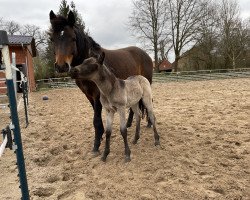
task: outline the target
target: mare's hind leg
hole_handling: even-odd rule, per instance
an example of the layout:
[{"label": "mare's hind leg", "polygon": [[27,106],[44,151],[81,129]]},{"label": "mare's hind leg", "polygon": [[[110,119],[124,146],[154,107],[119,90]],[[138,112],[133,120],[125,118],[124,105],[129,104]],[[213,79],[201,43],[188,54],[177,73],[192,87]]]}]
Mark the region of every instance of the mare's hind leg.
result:
[{"label": "mare's hind leg", "polygon": [[128,147],[127,134],[126,117],[126,109],[125,107],[123,108],[124,107],[120,108],[119,107],[118,111],[120,118],[120,131],[124,141],[125,151],[125,162],[129,162],[131,160],[130,156],[131,152],[129,146]]},{"label": "mare's hind leg", "polygon": [[136,121],[136,129],[135,136],[133,141],[133,145],[134,143],[135,145],[140,137],[140,127],[141,117],[141,113],[139,107],[139,105],[137,104],[133,106],[132,109],[135,115]]},{"label": "mare's hind leg", "polygon": [[112,131],[112,125],[114,117],[114,113],[112,112],[108,112],[107,110],[106,117],[106,138],[105,149],[103,153],[102,160],[103,161],[105,162],[107,157],[110,152],[110,139]]},{"label": "mare's hind leg", "polygon": [[99,149],[101,142],[102,136],[104,132],[104,129],[102,119],[102,114],[101,116],[102,110],[102,106],[100,101],[98,97],[94,102],[94,117],[93,122],[95,130],[95,137],[93,151],[94,154],[98,155],[100,154]]}]

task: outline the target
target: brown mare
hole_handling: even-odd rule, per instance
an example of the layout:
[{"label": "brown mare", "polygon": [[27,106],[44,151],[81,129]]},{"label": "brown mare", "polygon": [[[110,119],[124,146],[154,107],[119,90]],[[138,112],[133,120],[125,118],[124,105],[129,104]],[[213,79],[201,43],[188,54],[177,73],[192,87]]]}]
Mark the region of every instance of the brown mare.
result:
[{"label": "brown mare", "polygon": [[[71,67],[74,67],[81,64],[85,59],[90,57],[90,52],[94,52],[97,54],[104,50],[106,56],[104,62],[116,76],[121,79],[125,79],[132,75],[142,75],[148,79],[151,84],[152,80],[153,66],[151,59],[147,53],[139,48],[135,47],[130,47],[114,50],[108,50],[103,48],[98,44],[89,36],[80,29],[75,22],[75,18],[73,12],[70,11],[67,18],[55,15],[53,11],[50,12],[50,21],[52,26],[51,33],[51,40],[54,44],[56,61],[55,64],[55,69],[60,73],[69,72]],[[99,148],[104,130],[101,114],[102,110],[102,106],[100,102],[100,93],[98,88],[93,81],[89,81],[76,79],[76,84],[86,96],[93,107],[94,113],[94,117],[93,122],[95,130],[95,137],[93,151],[95,153],[99,153]],[[128,122],[128,126],[132,123],[133,113],[130,111]]]}]

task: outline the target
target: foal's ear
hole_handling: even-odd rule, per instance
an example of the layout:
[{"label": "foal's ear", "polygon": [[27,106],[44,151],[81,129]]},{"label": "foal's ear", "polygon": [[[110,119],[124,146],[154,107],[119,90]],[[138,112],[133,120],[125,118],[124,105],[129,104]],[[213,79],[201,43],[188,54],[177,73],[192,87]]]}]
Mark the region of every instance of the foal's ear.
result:
[{"label": "foal's ear", "polygon": [[75,17],[73,12],[71,10],[68,15],[68,22],[70,26],[74,26],[75,22]]},{"label": "foal's ear", "polygon": [[103,65],[104,60],[105,56],[105,53],[103,52],[102,51],[98,58],[98,63],[102,65]]},{"label": "foal's ear", "polygon": [[49,16],[50,16],[50,20],[54,19],[55,17],[56,19],[56,16],[52,10],[51,9]]}]

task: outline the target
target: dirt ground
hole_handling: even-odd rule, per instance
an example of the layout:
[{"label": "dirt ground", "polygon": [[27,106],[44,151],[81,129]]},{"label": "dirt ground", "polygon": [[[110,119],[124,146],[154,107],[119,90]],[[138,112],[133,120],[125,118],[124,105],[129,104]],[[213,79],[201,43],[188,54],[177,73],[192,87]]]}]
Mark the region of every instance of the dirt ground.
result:
[{"label": "dirt ground", "polygon": [[[119,199],[144,200],[156,199],[160,200],[177,199],[189,200],[200,199],[230,199],[245,200],[250,199],[250,89],[250,79],[223,80],[177,83],[153,83],[154,109],[161,143],[160,147],[154,147],[153,130],[146,128],[146,120],[142,121],[141,137],[137,145],[132,144],[135,128],[135,123],[128,130],[132,162],[124,163],[124,148],[122,138],[119,132],[119,120],[116,114],[111,141],[111,152],[105,164],[99,157],[94,157],[91,152],[93,144],[94,132],[92,121],[93,111],[85,96],[77,88],[69,89],[61,89],[31,93],[30,98],[29,112],[30,124],[26,130],[22,121],[22,135],[30,195],[32,200],[52,200],[56,199],[75,200]],[[7,149],[0,161],[0,199],[20,199],[20,192],[14,153]],[[49,101],[42,100],[43,95],[48,95]],[[100,150],[105,149],[103,141]]]}]

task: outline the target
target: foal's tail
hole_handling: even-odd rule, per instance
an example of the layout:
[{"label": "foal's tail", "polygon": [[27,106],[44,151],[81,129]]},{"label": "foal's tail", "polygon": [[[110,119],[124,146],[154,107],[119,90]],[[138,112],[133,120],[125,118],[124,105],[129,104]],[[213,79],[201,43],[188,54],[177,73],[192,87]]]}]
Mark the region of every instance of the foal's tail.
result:
[{"label": "foal's tail", "polygon": [[141,111],[141,116],[143,120],[145,116],[145,111],[147,114],[146,108],[143,103],[142,100],[142,98],[139,102],[139,107]]}]

